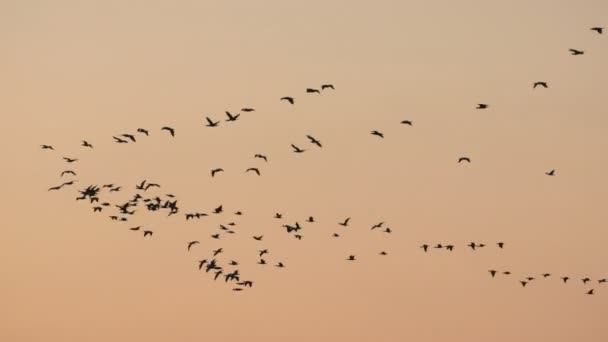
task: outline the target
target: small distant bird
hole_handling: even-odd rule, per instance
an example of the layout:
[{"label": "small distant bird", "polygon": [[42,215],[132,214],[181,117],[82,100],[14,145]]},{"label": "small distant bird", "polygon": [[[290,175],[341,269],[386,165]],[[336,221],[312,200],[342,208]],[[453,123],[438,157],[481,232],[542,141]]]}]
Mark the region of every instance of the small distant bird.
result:
[{"label": "small distant bird", "polygon": [[240,114],[233,115],[230,113],[231,112],[225,111],[226,116],[227,114],[228,119],[226,121],[228,122],[232,121],[236,121],[240,115]]},{"label": "small distant bird", "polygon": [[149,135],[149,131],[145,129],[141,128],[139,128],[138,127],[137,132],[145,134],[147,136]]},{"label": "small distant bird", "polygon": [[81,146],[86,147],[93,148],[93,145],[92,145],[88,142],[85,140],[83,140]]},{"label": "small distant bird", "polygon": [[354,261],[355,259],[355,255],[351,255],[346,259],[349,261]]},{"label": "small distant bird", "polygon": [[564,283],[568,283],[567,282],[570,278],[566,276],[561,278],[562,279]]},{"label": "small distant bird", "polygon": [[528,282],[526,281],[520,281],[521,284],[524,288],[526,286]]},{"label": "small distant bird", "polygon": [[256,154],[255,153],[254,158],[257,158],[262,159],[266,162],[268,162],[268,160],[266,156],[261,154]]},{"label": "small distant bird", "polygon": [[378,254],[385,256],[383,255],[387,255],[387,252],[383,251],[382,251]]},{"label": "small distant bird", "polygon": [[489,274],[490,273],[492,277],[496,277],[495,276],[497,272],[496,270],[489,270]]},{"label": "small distant bird", "polygon": [[338,233],[333,233],[333,237],[337,237],[336,238],[340,236]]},{"label": "small distant bird", "polygon": [[48,191],[59,190],[62,188],[62,185],[60,185],[58,186],[52,187],[48,189]]},{"label": "small distant bird", "polygon": [[278,219],[281,219],[282,218],[282,214],[278,213],[277,214],[276,212],[274,217]]},{"label": "small distant bird", "polygon": [[211,235],[211,238],[215,239],[219,239],[220,237],[220,235],[218,234],[215,234]]},{"label": "small distant bird", "polygon": [[63,158],[66,162],[71,163],[78,161],[78,159],[72,158],[63,157]]},{"label": "small distant bird", "polygon": [[306,221],[310,223],[314,223],[315,222],[314,217],[310,216],[309,217]]},{"label": "small distant bird", "polygon": [[556,171],[554,169],[548,172],[545,172],[546,175],[550,176],[554,176]]},{"label": "small distant bird", "polygon": [[214,213],[217,214],[222,213],[223,211],[223,206],[222,205],[218,206],[218,207],[214,209]]},{"label": "small distant bird", "polygon": [[588,295],[593,295],[594,293],[594,289],[591,289],[585,293]]},{"label": "small distant bird", "polygon": [[548,84],[546,82],[542,81],[538,81],[533,84],[533,88],[536,88],[540,86],[546,88],[548,88]]},{"label": "small distant bird", "polygon": [[259,176],[260,176],[260,172],[258,168],[257,168],[251,167],[253,168],[249,168],[245,171],[247,172],[251,172],[250,171],[254,172]]},{"label": "small distant bird", "polygon": [[384,134],[376,130],[372,130],[374,131],[371,131],[371,135],[373,135],[377,136],[381,138],[384,138]]},{"label": "small distant bird", "polygon": [[287,97],[283,97],[279,100],[283,100],[287,101],[293,105],[294,103],[295,102],[293,97],[289,97],[285,96]]},{"label": "small distant bird", "polygon": [[252,112],[256,110],[252,108],[249,108],[245,107],[247,108],[242,108],[241,111],[246,112]]},{"label": "small distant bird", "polygon": [[498,247],[502,249],[504,246],[504,242],[499,242],[497,243]]},{"label": "small distant bird", "polygon": [[586,278],[581,279],[584,284],[585,284],[590,281],[590,278],[586,277]]},{"label": "small distant bird", "polygon": [[453,251],[454,246],[452,245],[447,245],[445,246],[446,250],[451,251],[449,252]]},{"label": "small distant bird", "polygon": [[329,88],[330,89],[335,90],[334,86],[332,85],[334,84],[324,84],[321,86],[321,90],[324,90]]},{"label": "small distant bird", "polygon": [[217,169],[212,169],[211,172],[211,176],[214,177],[216,173],[225,171],[221,168],[215,168]]},{"label": "small distant bird", "polygon": [[602,34],[604,29],[603,27],[594,27],[589,30],[595,31],[599,34]]},{"label": "small distant bird", "polygon": [[476,109],[486,109],[490,106],[487,104],[481,103],[477,105]]},{"label": "small distant bird", "polygon": [[402,123],[400,124],[403,124],[411,126],[414,124],[410,121],[408,120],[404,120],[400,122]]},{"label": "small distant bird", "polygon": [[302,149],[293,144],[291,144],[291,148],[292,147],[294,151],[292,152],[297,153],[302,153],[306,151]]},{"label": "small distant bird", "polygon": [[122,134],[122,136],[129,139],[133,142],[136,142],[136,140],[134,136],[130,134]]},{"label": "small distant bird", "polygon": [[213,257],[214,257],[223,252],[223,248],[219,248],[219,249],[213,251]]},{"label": "small distant bird", "polygon": [[207,124],[205,125],[208,127],[217,127],[219,125],[219,121],[213,122],[215,121],[213,121],[208,117],[206,117]]},{"label": "small distant bird", "polygon": [[175,135],[175,131],[174,128],[166,126],[165,126],[161,128],[161,130],[165,130],[169,132],[172,137],[176,136]]},{"label": "small distant bird", "polygon": [[258,264],[263,265],[267,264],[266,263],[265,259],[260,259],[260,262],[259,260]]},{"label": "small distant bird", "polygon": [[307,135],[307,137],[310,141],[312,143],[318,146],[318,147],[322,147],[322,144],[318,140],[313,137],[309,135]]},{"label": "small distant bird", "polygon": [[549,273],[544,273],[542,274],[543,278],[551,277],[550,276],[552,275]]},{"label": "small distant bird", "polygon": [[343,222],[339,222],[338,224],[345,227],[348,226],[349,220],[350,222],[350,217],[346,218]]},{"label": "small distant bird", "polygon": [[259,252],[259,256],[261,259],[264,254],[268,254],[270,252],[266,249],[262,249],[264,250],[260,250]]},{"label": "small distant bird", "polygon": [[153,232],[148,230],[145,230],[144,233],[144,237],[149,236],[147,235],[152,236],[153,234]]},{"label": "small distant bird", "polygon": [[424,244],[421,246],[419,247],[422,248],[424,251],[425,252],[429,251],[428,250],[429,246],[428,244]]},{"label": "small distant bird", "polygon": [[296,234],[295,233],[294,238],[295,238],[299,240],[303,239],[302,238],[302,235]]},{"label": "small distant bird", "polygon": [[238,211],[234,213],[235,215],[240,216],[244,214],[240,211]]},{"label": "small distant bird", "polygon": [[571,53],[571,55],[583,55],[585,52],[582,50],[573,49],[569,49],[569,50]]},{"label": "small distant bird", "polygon": [[230,261],[229,265],[233,266],[237,266],[238,264],[239,263],[233,260],[231,261]]},{"label": "small distant bird", "polygon": [[285,267],[283,263],[282,262],[278,262],[276,265],[276,267],[282,268]]},{"label": "small distant bird", "polygon": [[598,282],[599,283],[607,283],[608,281],[608,279],[604,278],[603,279],[599,279]]},{"label": "small distant bird", "polygon": [[44,149],[54,150],[53,146],[49,145],[41,145],[41,148]]},{"label": "small distant bird", "polygon": [[469,162],[471,162],[470,158],[466,157],[461,157],[458,159],[458,163],[460,163],[464,161],[471,163]]},{"label": "small distant bird", "polygon": [[141,226],[136,226],[138,227],[134,227],[128,228],[133,231],[137,231],[140,230]]},{"label": "small distant bird", "polygon": [[381,223],[378,223],[372,226],[370,230],[373,230],[377,228],[381,228],[383,226],[384,222],[379,222]]},{"label": "small distant bird", "polygon": [[117,137],[115,136],[113,136],[113,139],[118,143],[127,143],[129,142],[125,140]]},{"label": "small distant bird", "polygon": [[263,235],[259,235],[261,236],[253,236],[253,240],[254,239],[258,241],[261,241],[263,239]]},{"label": "small distant bird", "polygon": [[201,242],[197,241],[192,241],[188,243],[187,250],[190,251],[191,247],[196,244],[198,244]]},{"label": "small distant bird", "polygon": [[75,176],[76,176],[76,173],[74,171],[70,170],[66,170],[61,173],[61,177],[62,177],[67,174],[69,174]]},{"label": "small distant bird", "polygon": [[307,88],[306,91],[306,93],[319,93],[320,95],[320,91],[317,89],[311,88]]}]

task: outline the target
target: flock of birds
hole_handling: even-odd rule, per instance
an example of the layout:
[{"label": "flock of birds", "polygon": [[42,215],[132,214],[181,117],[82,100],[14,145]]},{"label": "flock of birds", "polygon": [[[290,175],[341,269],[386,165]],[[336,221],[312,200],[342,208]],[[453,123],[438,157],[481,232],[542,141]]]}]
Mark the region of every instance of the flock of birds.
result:
[{"label": "flock of birds", "polygon": [[[135,192],[128,195],[129,199],[123,202],[113,203],[105,199],[114,193],[123,192],[128,189],[116,184],[90,185],[79,191],[76,200],[90,203],[93,212],[107,212],[113,210],[108,216],[111,221],[129,222],[139,210],[155,213],[163,213],[169,216],[180,214],[177,197],[172,193],[159,194],[160,184],[143,180],[132,188]],[[226,283],[231,283],[233,291],[240,291],[253,286],[253,281],[243,278],[238,267],[240,263],[235,260],[219,258],[225,255],[222,247],[208,251],[208,256],[196,262],[197,269],[209,274],[216,280],[221,279]],[[150,130],[138,127],[135,134],[126,133],[112,137],[116,144],[136,143],[142,136],[150,137]],[[271,253],[268,248],[261,248],[255,253],[256,263],[261,266],[271,265],[277,268],[287,267],[281,260],[270,260]],[[183,213],[186,221],[203,218],[214,215],[220,217],[226,214],[221,204],[210,210]],[[208,237],[215,240],[237,233],[236,222],[228,219],[226,223],[219,224],[216,231]],[[442,250],[453,252],[457,247],[452,243],[425,243],[418,247],[425,253]],[[296,220],[293,224],[285,223],[280,226],[297,240],[303,240],[302,225]],[[479,242],[471,242],[462,248],[468,248],[474,252],[491,245],[502,251],[507,243],[500,241],[490,245]],[[536,277],[529,275],[519,279],[521,286],[525,288],[538,278],[543,279],[552,277],[552,273],[543,273]],[[306,94],[319,94],[336,88],[331,84],[324,84],[319,88],[306,88]],[[144,238],[153,238],[154,231],[138,225],[128,228],[134,232],[140,232]],[[582,285],[594,283],[599,285],[608,283],[607,277],[594,279],[586,276],[580,279]],[[371,226],[370,230],[389,234],[393,231],[382,221]],[[73,185],[78,181],[73,179],[51,187],[47,191],[57,191]],[[487,271],[492,278],[512,275],[511,271],[491,269]],[[204,123],[206,127],[214,128],[219,126],[222,121],[205,116]],[[188,253],[201,244],[200,239],[185,242],[185,248]],[[159,129],[172,138],[176,138],[176,131],[173,127],[165,126]],[[234,122],[240,118],[241,113],[233,114],[226,110],[226,122]],[[310,144],[318,148],[323,148],[321,141],[311,135],[307,135]],[[337,227],[350,227],[351,217],[335,222]],[[67,169],[61,172],[60,177],[68,176],[77,177],[77,172],[72,169]],[[549,88],[548,82],[537,81],[532,84],[532,88]],[[291,143],[292,152],[298,154],[303,153],[308,150]],[[284,96],[279,100],[295,106],[295,98],[291,96]],[[369,134],[380,139],[384,138],[384,133],[372,129]],[[67,164],[79,163],[79,158],[62,157]],[[212,178],[222,172],[224,168],[215,168],[209,171]],[[573,56],[585,55],[585,50],[569,49]],[[254,235],[250,237],[262,245],[264,240],[264,235]],[[458,163],[471,163],[471,159],[465,155],[457,159]],[[94,149],[93,144],[83,139],[81,146],[88,149]],[[264,154],[255,154],[254,157],[268,163],[268,157]],[[476,109],[485,110],[491,107],[486,103],[478,103]],[[245,170],[261,176],[259,168],[251,167]],[[317,222],[313,215],[305,219],[306,225]],[[558,278],[566,285],[572,277],[565,275]],[[345,257],[346,261],[353,262],[357,260],[357,256],[352,254]],[[603,34],[604,27],[592,27],[592,31]],[[246,107],[241,109],[242,113],[255,112],[254,108]],[[55,150],[52,145],[44,144],[40,146],[44,150]],[[592,296],[595,292],[596,288],[586,288],[585,293]],[[552,169],[545,172],[546,176],[556,176],[556,170]],[[275,212],[273,219],[283,220],[283,214]],[[413,126],[413,121],[403,120],[399,124]],[[236,211],[231,214],[238,218],[244,214],[240,211]],[[331,237],[338,238],[342,235],[336,230]],[[378,255],[387,256],[387,252],[383,250]]]}]

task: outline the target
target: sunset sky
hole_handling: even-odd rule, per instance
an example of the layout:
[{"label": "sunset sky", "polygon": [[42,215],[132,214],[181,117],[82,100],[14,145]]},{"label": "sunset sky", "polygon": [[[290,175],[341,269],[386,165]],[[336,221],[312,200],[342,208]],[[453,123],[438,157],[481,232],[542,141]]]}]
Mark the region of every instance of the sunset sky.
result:
[{"label": "sunset sky", "polygon": [[[380,0],[236,1],[140,0],[66,1],[0,0],[0,100],[3,192],[0,198],[0,342],[124,341],[380,342],[419,342],[608,341],[608,284],[597,281],[608,276],[608,188],[607,31],[600,35],[590,27],[608,27],[607,0]],[[131,199],[142,179],[162,185],[143,196],[175,194],[180,214],[150,213],[141,205],[127,223],[109,220],[116,207],[94,214],[91,204],[74,199],[87,185],[114,183],[122,191],[100,193],[101,200],[119,204]],[[197,269],[197,263],[221,246],[220,263],[237,260],[242,277],[255,283],[243,292],[231,291],[234,286]],[[140,128],[149,129],[150,136],[137,135],[137,143],[117,144],[111,138]],[[186,222],[184,213],[211,211],[222,203],[225,213]],[[281,226],[301,223],[303,239],[298,241]],[[432,249],[425,254],[419,245],[455,244],[454,252]],[[236,234],[209,237],[230,221]],[[269,249],[268,266],[257,265],[259,249]],[[331,83],[336,88],[312,95],[304,90]],[[136,225],[154,231],[152,238],[127,229]],[[58,191],[46,190],[73,178],[77,182]],[[217,128],[205,127],[205,116],[222,121]],[[474,252],[465,245],[474,240],[488,246]],[[225,111],[242,114],[236,122],[225,122]],[[382,220],[392,233],[369,229]],[[175,127],[174,139],[159,129],[164,126]],[[305,135],[317,137],[324,147],[313,146]],[[547,81],[549,88],[531,88],[535,81]],[[488,269],[512,272],[491,278]],[[295,97],[295,105],[278,100],[285,95]],[[248,167],[258,167],[262,176],[244,172]],[[586,51],[583,56],[571,56],[570,48]],[[536,278],[524,288],[519,282],[529,276]],[[80,146],[82,139],[94,144],[93,150]],[[369,134],[373,129],[384,133],[384,139]],[[293,154],[291,143],[307,151]],[[253,157],[258,153],[268,156],[268,163]],[[226,170],[212,179],[210,169]],[[485,110],[476,109],[478,102],[491,105]],[[70,168],[77,176],[59,176]],[[337,224],[351,216],[348,228]],[[41,144],[53,145],[54,151],[40,149]],[[188,241],[201,241],[187,252]],[[472,163],[457,163],[465,155]],[[62,157],[78,158],[67,164]]]}]

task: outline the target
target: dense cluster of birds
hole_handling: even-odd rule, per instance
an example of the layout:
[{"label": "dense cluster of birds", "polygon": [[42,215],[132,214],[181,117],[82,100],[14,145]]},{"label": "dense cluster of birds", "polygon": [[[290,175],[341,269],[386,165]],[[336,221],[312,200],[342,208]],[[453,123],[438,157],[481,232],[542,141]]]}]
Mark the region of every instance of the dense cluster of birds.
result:
[{"label": "dense cluster of birds", "polygon": [[[77,191],[76,200],[90,203],[93,212],[109,212],[108,218],[114,221],[129,222],[139,210],[154,213],[162,213],[168,216],[181,214],[176,195],[169,193],[160,194],[161,184],[143,180],[131,188],[113,184],[91,185]],[[253,286],[254,281],[244,279],[239,270],[240,262],[230,259],[224,259],[220,257],[226,255],[222,247],[208,251],[208,256],[196,262],[196,269],[212,276],[214,280],[222,279],[226,283],[230,283],[233,291],[240,291]],[[461,248],[474,252],[484,248],[492,247],[503,251],[507,243],[500,241],[489,244],[481,242],[471,242],[467,245],[458,247],[451,243],[442,242],[426,243],[419,246],[423,253],[438,252],[442,250],[450,253]],[[256,264],[261,266],[270,265],[280,269],[286,267],[283,261],[273,258],[269,249],[261,247],[255,254]],[[142,136],[147,137],[151,134],[150,130],[143,128],[137,128],[135,133],[125,133],[112,136],[114,142],[120,144],[136,143]],[[227,215],[222,204],[208,210],[182,213],[186,221],[208,217],[214,215],[218,216]],[[218,240],[237,233],[237,223],[227,218],[226,223],[219,224],[215,233],[209,235],[210,239]],[[281,228],[298,240],[304,239],[302,221],[281,224]],[[526,275],[518,280],[524,289],[537,279],[546,279],[552,277],[552,273],[544,273],[537,276]],[[226,118],[223,122],[233,122],[238,120],[242,113],[254,112],[255,108],[245,107],[235,114],[225,110]],[[122,192],[132,190],[127,201],[112,203],[106,199],[114,193]],[[305,88],[305,94],[319,94],[336,88],[331,84],[323,84],[318,88]],[[153,238],[154,230],[137,225],[127,229],[134,232],[140,232],[144,238]],[[607,278],[592,278],[585,276],[579,280],[584,285],[595,284],[599,285],[608,283]],[[384,221],[371,225],[370,230],[389,234],[393,231]],[[77,179],[73,179],[51,187],[47,191],[57,191],[76,184]],[[205,127],[214,128],[220,126],[221,120],[205,116],[203,123]],[[512,275],[512,271],[491,269],[487,271],[492,278]],[[199,239],[185,242],[185,251],[189,252],[203,244]],[[321,141],[312,135],[306,135],[309,145],[319,148],[323,148]],[[172,138],[176,138],[176,131],[173,127],[165,126],[158,130]],[[351,227],[351,217],[336,221],[335,227]],[[71,168],[60,172],[60,178],[67,176],[77,177],[77,172]],[[549,88],[549,84],[544,81],[534,81],[531,88]],[[295,106],[296,101],[294,96],[283,96],[279,100]],[[308,148],[303,148],[291,143],[292,152],[298,154],[306,152]],[[570,48],[570,53],[575,56],[585,55],[585,50]],[[219,167],[210,170],[210,176],[215,177],[225,170]],[[472,163],[471,159],[466,156],[459,156],[456,163]],[[248,167],[245,172],[261,175],[259,167]],[[479,110],[486,110],[490,108],[489,103],[478,103],[475,108]],[[267,163],[269,159],[267,155],[259,153],[252,156]],[[61,157],[68,164],[79,163],[79,158]],[[377,130],[371,130],[370,135],[382,139],[386,136]],[[264,235],[254,235],[250,237],[262,245],[264,240]],[[88,149],[94,149],[94,145],[83,139],[81,146]],[[358,260],[356,254],[345,255],[345,260],[351,262]],[[559,278],[564,285],[573,280],[570,276],[563,276]],[[590,29],[598,34],[603,34],[604,27],[594,27]],[[344,230],[336,230],[330,235],[335,238],[339,238]],[[400,124],[413,127],[414,123],[410,120],[401,120]],[[40,146],[43,150],[55,150],[52,145],[44,144]],[[544,171],[547,176],[556,176],[556,169]],[[309,224],[317,222],[312,215],[303,221]],[[584,293],[591,295],[595,294],[596,288],[587,288]],[[272,217],[277,220],[283,220],[283,214],[275,213]],[[244,214],[240,211],[233,211],[232,216],[238,217]],[[385,257],[388,253],[383,250],[377,253]]]}]

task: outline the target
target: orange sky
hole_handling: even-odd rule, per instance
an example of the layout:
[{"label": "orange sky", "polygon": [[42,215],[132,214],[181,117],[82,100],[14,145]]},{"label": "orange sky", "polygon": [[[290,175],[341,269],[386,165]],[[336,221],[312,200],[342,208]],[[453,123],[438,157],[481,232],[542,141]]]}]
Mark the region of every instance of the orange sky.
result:
[{"label": "orange sky", "polygon": [[[0,249],[0,341],[268,341],[607,341],[608,285],[596,281],[608,277],[606,243],[608,142],[604,84],[608,81],[608,37],[588,30],[593,26],[608,26],[608,2],[598,0],[430,1],[54,1],[0,1],[0,97],[3,192]],[[91,184],[116,183],[124,191],[101,197],[114,203],[127,201],[143,178],[163,185],[152,193],[177,195],[181,215],[148,214],[143,208],[125,224],[108,220],[109,212],[93,213],[90,205],[74,201],[76,190]],[[197,262],[222,246],[221,262],[238,259],[243,277],[255,281],[254,288],[238,293],[196,268]],[[151,131],[133,144],[115,144],[111,136],[134,132],[140,126]],[[183,213],[210,210],[223,203],[225,214],[185,222]],[[71,178],[58,176],[65,168],[77,171],[77,185],[49,193],[47,189]],[[268,262],[284,262],[286,269],[256,265],[258,249],[269,248]],[[288,235],[280,225],[299,221],[303,227],[301,242]],[[219,225],[233,221],[236,234],[211,240]],[[236,113],[243,107],[256,108],[233,123],[223,122],[226,110]],[[422,244],[453,243],[456,250],[421,252]],[[335,91],[306,95],[305,88],[333,82]],[[151,239],[127,229],[138,224],[155,232]],[[392,228],[392,235],[368,229],[380,220]],[[471,241],[485,242],[489,246],[474,253],[465,246]],[[488,269],[509,270],[514,274],[491,279]],[[206,115],[222,121],[218,128],[203,127]],[[176,128],[175,139],[160,131],[165,124]],[[321,149],[307,142],[307,133],[324,143]],[[518,281],[528,276],[538,278],[522,289]],[[245,173],[246,167],[260,167],[261,177]],[[294,107],[278,99],[284,95],[297,98]],[[585,49],[584,56],[570,56],[568,48]],[[533,81],[549,83],[549,89],[532,89]],[[209,170],[224,167],[225,173],[211,179]],[[302,154],[292,154],[291,143],[308,150]],[[368,134],[372,129],[385,133],[384,140]],[[92,150],[79,146],[83,138],[96,147]],[[471,157],[470,165],[456,163],[460,156]],[[475,110],[476,103],[490,103],[488,110]],[[56,151],[42,151],[39,144],[52,144]],[[252,156],[257,153],[268,155],[268,164]],[[63,157],[80,158],[74,165],[62,161]],[[573,279],[566,286],[557,278],[567,275]],[[336,224],[352,216],[348,229]],[[187,241],[202,241],[187,252]],[[313,224],[303,222],[311,214],[319,221]],[[282,222],[273,218],[275,211],[285,214]],[[494,246],[497,241],[507,242],[504,251]],[[593,281],[589,286],[579,280],[587,275]],[[401,125],[400,120],[413,120],[413,127]],[[544,173],[555,168],[556,178]],[[357,262],[344,260],[353,253]],[[265,235],[260,243],[252,235]]]}]

